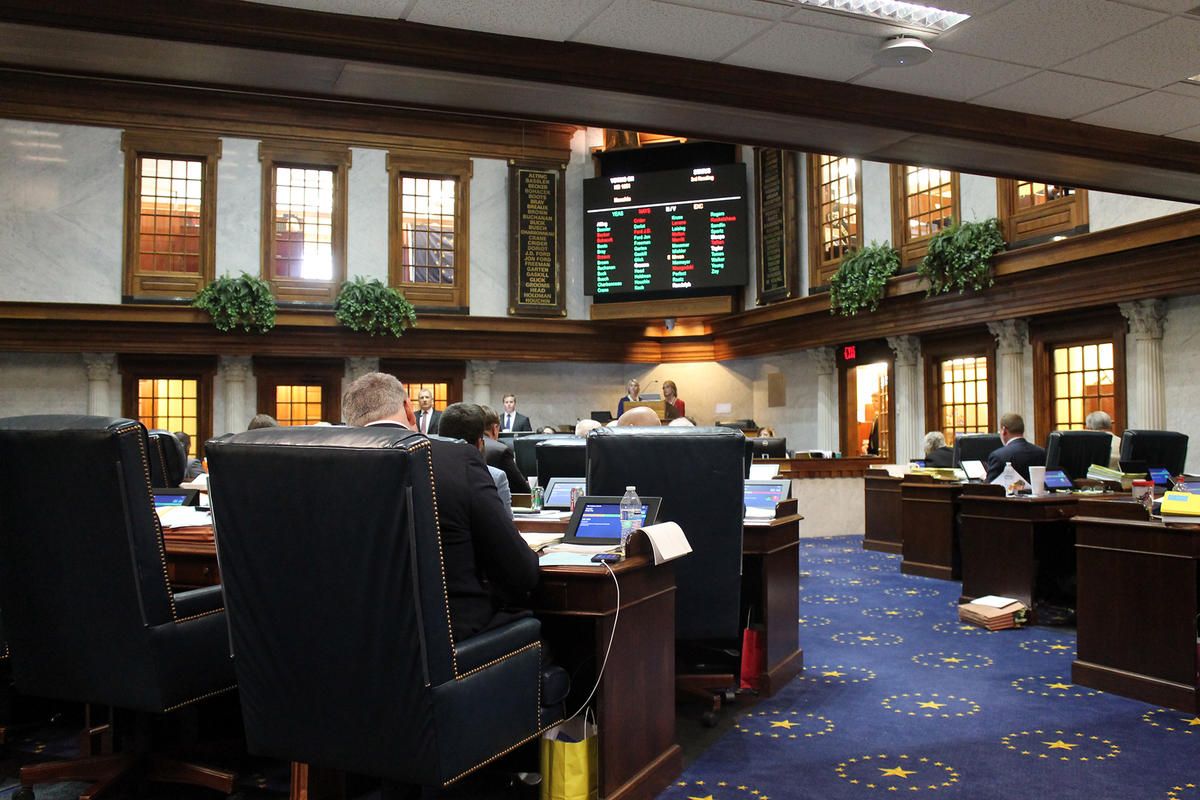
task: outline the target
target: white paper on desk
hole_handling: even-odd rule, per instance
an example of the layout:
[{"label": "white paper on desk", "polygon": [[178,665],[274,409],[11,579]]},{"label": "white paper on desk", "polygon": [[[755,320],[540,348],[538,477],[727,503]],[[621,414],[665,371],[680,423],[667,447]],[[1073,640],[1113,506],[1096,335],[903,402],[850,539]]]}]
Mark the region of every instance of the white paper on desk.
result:
[{"label": "white paper on desk", "polygon": [[991,484],[1004,486],[1007,493],[1014,493],[1021,490],[1029,488],[1029,484],[1021,476],[1011,464],[1007,464],[1003,472],[993,480],[992,479]]},{"label": "white paper on desk", "polygon": [[529,547],[536,550],[559,541],[563,538],[563,534],[559,533],[545,533],[521,532],[520,535]]},{"label": "white paper on desk", "polygon": [[677,523],[669,521],[644,527],[640,529],[647,537],[651,544],[656,565],[675,559],[692,552],[692,549],[685,534]]},{"label": "white paper on desk", "polygon": [[749,519],[772,520],[775,518],[775,509],[751,506],[747,506],[745,510],[745,517],[748,521]]},{"label": "white paper on desk", "polygon": [[194,489],[204,491],[208,490],[208,473],[201,473],[190,481],[181,484],[179,488]]},{"label": "white paper on desk", "polygon": [[193,507],[166,507],[158,510],[160,522],[164,528],[175,528],[212,525],[212,515],[207,511],[201,511]]},{"label": "white paper on desk", "polygon": [[776,478],[779,472],[780,465],[773,463],[752,463],[750,469],[750,474],[749,478],[752,480],[768,480]]},{"label": "white paper on desk", "polygon": [[600,566],[591,561],[591,555],[586,553],[558,552],[547,552],[540,557],[539,562],[539,566]]},{"label": "white paper on desk", "polygon": [[994,608],[1003,608],[1014,603],[1020,602],[1017,599],[999,596],[989,595],[974,599],[971,603]]}]

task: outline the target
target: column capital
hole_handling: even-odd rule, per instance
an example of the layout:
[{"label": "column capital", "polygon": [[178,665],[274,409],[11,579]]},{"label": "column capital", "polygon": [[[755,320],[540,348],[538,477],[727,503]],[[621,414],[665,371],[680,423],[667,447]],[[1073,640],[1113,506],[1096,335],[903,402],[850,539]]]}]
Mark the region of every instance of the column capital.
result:
[{"label": "column capital", "polygon": [[471,377],[472,383],[476,385],[490,385],[499,362],[492,360],[474,360],[468,362],[468,367]]},{"label": "column capital", "polygon": [[1129,332],[1139,339],[1162,339],[1164,324],[1167,315],[1165,303],[1159,299],[1145,299],[1119,303],[1119,308],[1123,316],[1129,321]]},{"label": "column capital", "polygon": [[1028,342],[1029,334],[1028,322],[1024,319],[1010,319],[991,322],[987,323],[988,330],[997,341],[997,351],[998,355],[1023,353]]},{"label": "column capital", "polygon": [[96,382],[106,382],[110,380],[116,365],[116,359],[115,354],[107,353],[83,353],[82,358],[87,372],[88,380]]},{"label": "column capital", "polygon": [[909,335],[887,337],[887,344],[895,354],[895,367],[910,367],[917,365],[920,354],[920,341],[918,337]]},{"label": "column capital", "polygon": [[223,379],[227,382],[244,382],[247,378],[251,369],[251,358],[244,356],[221,356],[219,366]]},{"label": "column capital", "polygon": [[345,360],[345,378],[347,383],[351,383],[366,374],[379,371],[379,359],[375,357],[347,357]]},{"label": "column capital", "polygon": [[819,347],[807,350],[809,357],[819,375],[832,375],[836,369],[836,353],[833,347]]}]

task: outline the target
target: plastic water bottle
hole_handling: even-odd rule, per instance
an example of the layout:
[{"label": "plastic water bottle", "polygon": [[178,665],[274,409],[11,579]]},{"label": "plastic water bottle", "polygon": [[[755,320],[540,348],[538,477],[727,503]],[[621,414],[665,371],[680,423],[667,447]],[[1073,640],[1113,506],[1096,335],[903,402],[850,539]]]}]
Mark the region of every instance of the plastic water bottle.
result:
[{"label": "plastic water bottle", "polygon": [[621,541],[619,553],[625,558],[628,541],[633,531],[642,524],[642,503],[634,486],[628,486],[620,504]]}]

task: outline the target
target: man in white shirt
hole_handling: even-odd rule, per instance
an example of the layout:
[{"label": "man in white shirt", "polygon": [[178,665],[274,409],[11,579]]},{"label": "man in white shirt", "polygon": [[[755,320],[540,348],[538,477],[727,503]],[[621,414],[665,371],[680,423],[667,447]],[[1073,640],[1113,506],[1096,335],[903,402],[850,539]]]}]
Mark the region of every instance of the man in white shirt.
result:
[{"label": "man in white shirt", "polygon": [[418,393],[418,410],[416,414],[417,430],[422,433],[429,434],[438,434],[442,412],[434,410],[433,393],[428,389],[421,389]]},{"label": "man in white shirt", "polygon": [[516,395],[507,393],[503,398],[504,412],[500,415],[501,423],[501,431],[532,431],[531,423],[528,417],[516,411]]}]

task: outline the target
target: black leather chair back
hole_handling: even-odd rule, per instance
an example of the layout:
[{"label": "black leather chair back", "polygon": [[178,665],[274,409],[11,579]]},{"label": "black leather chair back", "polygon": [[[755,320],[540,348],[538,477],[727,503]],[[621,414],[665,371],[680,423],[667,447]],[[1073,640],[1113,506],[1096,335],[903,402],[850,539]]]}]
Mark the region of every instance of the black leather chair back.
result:
[{"label": "black leather chair back", "polygon": [[[219,553],[247,739],[252,752],[424,785],[437,785],[457,777],[538,731],[538,650],[529,648],[528,686],[510,674],[498,686],[483,663],[477,670],[465,662],[464,645],[452,643],[435,503],[431,443],[425,436],[398,428],[279,427],[224,436],[206,444]],[[506,627],[530,626],[535,645],[539,623],[529,618]],[[470,644],[494,633],[495,629],[466,640]],[[487,660],[503,660],[503,649]],[[497,669],[520,660],[508,658]]]},{"label": "black leather chair back", "polygon": [[587,455],[586,440],[572,436],[565,438],[546,439],[540,442],[535,447],[537,467],[538,485],[545,487],[552,478],[563,477],[586,478]]},{"label": "black leather chair back", "polygon": [[1110,460],[1112,441],[1112,435],[1105,431],[1075,430],[1053,431],[1049,434],[1046,455],[1046,469],[1062,469],[1071,480],[1086,479],[1088,468],[1094,464],[1107,467]]},{"label": "black leather chair back", "polygon": [[985,466],[988,456],[1003,445],[1000,435],[995,433],[959,433],[955,437],[953,448],[953,466],[961,468],[963,460],[971,460],[984,462]]},{"label": "black leather chair back", "polygon": [[[160,712],[213,689],[209,681],[176,676],[186,672],[175,659],[197,660],[202,653],[176,647],[183,618],[168,587],[165,548],[150,489],[146,429],[130,419],[64,415],[43,415],[0,419],[0,605],[5,611],[6,633],[12,649],[14,679],[19,690],[27,694]],[[229,678],[223,689],[233,684],[226,651],[224,614],[215,614],[187,630],[204,628],[218,647]]]},{"label": "black leather chair back", "polygon": [[170,431],[157,429],[148,430],[150,450],[151,484],[154,488],[169,488],[178,487],[183,480],[187,462],[187,455],[180,440]]},{"label": "black leather chair back", "polygon": [[1126,430],[1122,436],[1120,451],[1120,461],[1144,461],[1148,468],[1166,468],[1173,477],[1185,473],[1188,442],[1188,435],[1179,432],[1152,430]]},{"label": "black leather chair back", "polygon": [[[537,475],[538,468],[536,450],[537,445],[541,442],[549,440],[574,438],[572,434],[535,434],[514,437],[510,444],[513,448],[518,469],[527,479]],[[539,485],[545,485],[544,481],[539,481]]]},{"label": "black leather chair back", "polygon": [[739,610],[743,518],[745,437],[737,430],[716,428],[650,427],[621,427],[595,430],[587,438],[589,494],[621,496],[627,485],[634,485],[640,495],[662,497],[658,521],[678,522],[690,540],[694,552],[674,563],[677,588],[676,639],[690,641],[736,638],[740,633]]}]

